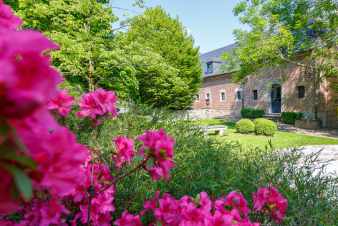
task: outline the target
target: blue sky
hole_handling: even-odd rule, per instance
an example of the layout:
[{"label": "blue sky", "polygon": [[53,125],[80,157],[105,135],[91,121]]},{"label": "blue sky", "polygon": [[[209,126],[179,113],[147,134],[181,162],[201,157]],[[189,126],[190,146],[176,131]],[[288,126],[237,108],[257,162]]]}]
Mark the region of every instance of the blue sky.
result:
[{"label": "blue sky", "polygon": [[[237,17],[234,16],[232,12],[233,7],[240,1],[238,0],[146,0],[146,6],[154,6],[159,5],[161,6],[174,17],[178,16],[182,22],[187,28],[193,37],[194,37],[196,46],[199,46],[202,53],[225,46],[234,42],[234,38],[232,32],[235,28],[243,27],[239,22]],[[115,14],[123,18],[127,13],[130,16],[143,12],[138,8],[132,8],[133,0],[111,0],[111,6],[131,9],[131,11],[126,12],[126,11],[114,9]]]}]

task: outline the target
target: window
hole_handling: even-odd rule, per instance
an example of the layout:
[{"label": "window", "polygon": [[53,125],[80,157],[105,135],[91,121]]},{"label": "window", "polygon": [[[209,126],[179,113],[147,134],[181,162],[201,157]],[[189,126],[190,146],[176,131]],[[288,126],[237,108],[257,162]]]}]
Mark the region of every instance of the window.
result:
[{"label": "window", "polygon": [[305,87],[303,86],[299,86],[297,87],[298,93],[298,98],[304,98],[305,96]]},{"label": "window", "polygon": [[236,93],[236,100],[239,100],[237,101],[242,100],[242,94],[241,90],[237,90]]},{"label": "window", "polygon": [[253,90],[253,100],[257,100],[258,98],[258,90]]},{"label": "window", "polygon": [[225,101],[226,99],[225,91],[221,91],[220,94],[220,101]]},{"label": "window", "polygon": [[211,96],[210,93],[206,93],[206,98],[205,102],[206,100],[206,105],[210,105],[211,100]]},{"label": "window", "polygon": [[206,66],[207,64],[206,70],[206,74],[212,74],[213,72],[213,62],[207,62]]}]

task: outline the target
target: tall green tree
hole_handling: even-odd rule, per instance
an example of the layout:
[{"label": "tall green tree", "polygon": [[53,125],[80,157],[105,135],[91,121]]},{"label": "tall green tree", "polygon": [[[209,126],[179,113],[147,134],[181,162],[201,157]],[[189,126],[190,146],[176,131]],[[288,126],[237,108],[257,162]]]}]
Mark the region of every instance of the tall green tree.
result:
[{"label": "tall green tree", "polygon": [[122,35],[120,43],[136,72],[136,76],[139,83],[139,93],[140,101],[159,107],[167,107],[173,109],[185,109],[191,106],[194,96],[197,92],[201,82],[202,71],[199,58],[199,49],[194,47],[194,42],[192,38],[178,19],[173,19],[160,7],[146,9],[143,15],[137,16],[130,21],[130,25],[127,33]]},{"label": "tall green tree", "polygon": [[[98,86],[107,88],[116,89],[122,97],[127,96],[130,90],[138,89],[136,83],[133,79],[133,70],[127,67],[121,68],[124,60],[114,48],[114,38],[112,28],[112,23],[117,21],[117,17],[112,13],[112,9],[106,4],[110,1],[102,0],[100,1],[94,0],[16,0],[16,10],[20,16],[25,20],[24,27],[40,30],[60,45],[60,50],[52,54],[55,66],[61,70],[70,84],[79,84],[85,90],[92,90]],[[126,85],[121,85],[120,80],[131,80],[135,82],[130,82]]]},{"label": "tall green tree", "polygon": [[[231,59],[229,66],[233,68],[237,67],[239,69],[236,74],[238,79],[240,80],[264,67],[275,66],[287,63],[294,64],[305,68],[309,73],[313,75],[314,89],[314,95],[318,91],[319,83],[326,77],[337,76],[337,40],[338,18],[337,16],[338,4],[335,0],[241,0],[234,9],[234,14],[239,17],[240,21],[250,28],[247,30],[235,30],[235,34],[238,46],[234,51],[234,56],[226,56],[227,59]],[[319,100],[316,100],[314,107],[314,112],[316,115]],[[303,56],[303,60],[299,61],[299,56]]]}]

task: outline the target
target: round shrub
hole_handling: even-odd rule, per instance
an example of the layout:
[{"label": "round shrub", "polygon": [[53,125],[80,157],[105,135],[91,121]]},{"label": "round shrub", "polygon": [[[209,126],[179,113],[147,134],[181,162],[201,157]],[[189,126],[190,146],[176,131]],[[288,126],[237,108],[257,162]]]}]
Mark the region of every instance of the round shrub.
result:
[{"label": "round shrub", "polygon": [[237,132],[246,134],[249,133],[250,133],[255,131],[255,126],[253,122],[249,119],[243,119],[239,120],[236,124],[236,128]]},{"label": "round shrub", "polygon": [[255,129],[255,133],[258,135],[260,135],[273,136],[277,130],[277,126],[276,123],[270,120],[262,118],[259,118],[254,120]]}]

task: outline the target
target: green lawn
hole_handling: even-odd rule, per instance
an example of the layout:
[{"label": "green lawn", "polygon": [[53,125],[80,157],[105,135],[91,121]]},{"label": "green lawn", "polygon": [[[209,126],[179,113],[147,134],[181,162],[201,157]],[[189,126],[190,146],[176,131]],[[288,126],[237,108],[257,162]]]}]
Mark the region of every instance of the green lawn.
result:
[{"label": "green lawn", "polygon": [[325,137],[311,136],[297,133],[287,132],[277,132],[273,137],[259,136],[252,134],[238,134],[234,128],[234,123],[227,123],[223,120],[219,119],[208,119],[206,120],[200,120],[195,122],[201,125],[214,125],[227,124],[228,128],[226,135],[222,136],[215,136],[215,138],[221,141],[230,141],[237,142],[244,147],[249,148],[259,147],[263,148],[267,146],[270,141],[274,148],[301,147],[299,146],[310,145],[335,144],[338,144],[338,139],[329,138]]}]

